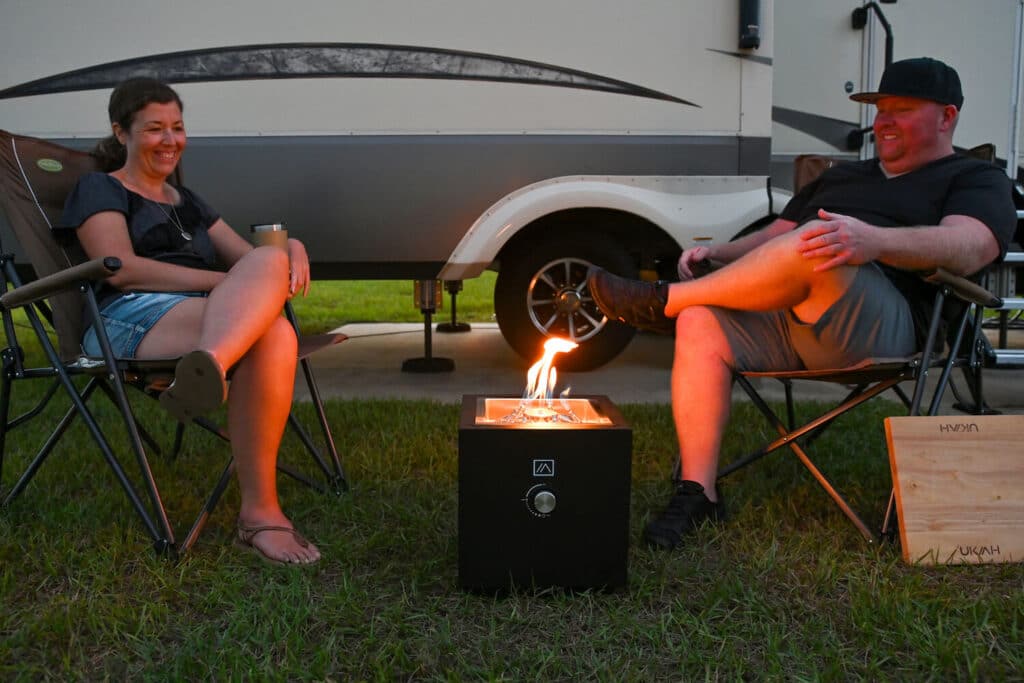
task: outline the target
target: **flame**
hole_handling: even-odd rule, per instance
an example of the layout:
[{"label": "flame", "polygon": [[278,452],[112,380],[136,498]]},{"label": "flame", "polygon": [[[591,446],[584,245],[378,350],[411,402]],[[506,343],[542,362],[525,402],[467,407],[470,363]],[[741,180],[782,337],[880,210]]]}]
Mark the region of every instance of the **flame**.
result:
[{"label": "flame", "polygon": [[552,337],[547,340],[544,345],[545,352],[542,359],[529,368],[527,375],[527,384],[523,399],[543,399],[548,400],[552,398],[557,381],[557,372],[553,365],[554,356],[558,353],[567,352],[577,348],[578,344],[564,339]]}]

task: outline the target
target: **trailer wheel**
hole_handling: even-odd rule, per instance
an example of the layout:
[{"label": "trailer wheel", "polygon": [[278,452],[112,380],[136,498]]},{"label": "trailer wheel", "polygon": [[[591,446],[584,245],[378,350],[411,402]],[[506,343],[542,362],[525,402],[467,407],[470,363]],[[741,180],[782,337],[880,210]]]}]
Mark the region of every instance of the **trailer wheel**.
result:
[{"label": "trailer wheel", "polygon": [[528,360],[539,360],[543,352],[543,342],[552,335],[579,343],[578,349],[557,358],[557,368],[567,371],[587,371],[603,365],[618,355],[632,339],[636,330],[604,316],[593,301],[586,287],[586,275],[590,265],[597,265],[615,273],[630,277],[637,277],[637,269],[628,254],[609,238],[592,235],[568,236],[516,249],[501,256],[501,267],[495,285],[494,304],[498,325],[505,339],[516,352]]}]

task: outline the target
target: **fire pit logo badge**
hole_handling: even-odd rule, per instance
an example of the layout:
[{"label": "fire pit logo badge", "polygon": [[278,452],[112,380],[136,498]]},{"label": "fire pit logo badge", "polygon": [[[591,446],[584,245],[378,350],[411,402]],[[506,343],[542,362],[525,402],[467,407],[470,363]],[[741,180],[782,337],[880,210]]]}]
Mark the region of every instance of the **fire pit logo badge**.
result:
[{"label": "fire pit logo badge", "polygon": [[555,461],[552,459],[534,459],[532,462],[533,476],[538,477],[554,477]]}]

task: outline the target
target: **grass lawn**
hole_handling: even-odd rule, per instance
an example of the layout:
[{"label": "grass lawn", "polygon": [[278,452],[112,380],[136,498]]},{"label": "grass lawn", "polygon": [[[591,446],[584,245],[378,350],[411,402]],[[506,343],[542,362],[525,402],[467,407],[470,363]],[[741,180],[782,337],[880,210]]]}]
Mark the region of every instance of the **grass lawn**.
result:
[{"label": "grass lawn", "polygon": [[[364,322],[420,322],[423,318],[413,299],[413,282],[401,280],[381,281],[314,281],[308,297],[296,297],[292,302],[304,332],[311,334],[327,331],[347,323]],[[493,293],[496,273],[488,271],[478,278],[465,281],[463,291],[457,294],[457,316],[459,321],[474,322],[494,322]],[[443,309],[435,313],[434,320],[440,322],[451,320],[450,295],[443,290]]]},{"label": "grass lawn", "polygon": [[[326,555],[312,570],[290,570],[266,566],[231,545],[238,491],[232,485],[191,555],[177,563],[154,557],[140,524],[81,424],[76,422],[23,496],[0,515],[0,679],[231,680],[819,680],[1021,680],[1024,676],[1024,567],[1019,564],[929,568],[905,566],[895,547],[869,547],[790,454],[779,453],[733,476],[724,487],[730,518],[724,525],[704,527],[687,548],[666,554],[641,547],[639,537],[645,516],[665,502],[674,437],[669,406],[622,405],[634,432],[629,590],[613,593],[522,592],[503,597],[466,594],[456,586],[457,406],[425,401],[329,401],[327,408],[353,490],[343,496],[321,495],[283,478],[280,490],[287,512]],[[881,419],[891,406],[878,401],[829,430],[813,448],[871,523],[880,520],[890,486]],[[224,460],[224,445],[192,429],[179,458],[151,457],[171,517],[181,525],[196,509]],[[748,404],[740,404],[735,411],[724,448],[728,454],[763,442],[769,431]],[[6,491],[47,430],[27,426],[9,434],[1,488]],[[165,444],[173,427],[152,401],[137,401],[141,421]],[[326,327],[361,318],[344,307],[321,316]],[[300,446],[289,437],[281,456],[295,462]],[[101,418],[116,435],[111,410],[96,400]],[[35,422],[51,425],[60,411],[50,408]]]}]

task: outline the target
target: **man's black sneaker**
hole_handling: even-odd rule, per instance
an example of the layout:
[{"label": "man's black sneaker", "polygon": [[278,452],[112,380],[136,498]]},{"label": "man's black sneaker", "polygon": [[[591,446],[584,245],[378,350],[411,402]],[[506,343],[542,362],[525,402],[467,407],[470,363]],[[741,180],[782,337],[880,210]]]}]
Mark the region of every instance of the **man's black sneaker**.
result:
[{"label": "man's black sneaker", "polygon": [[619,321],[634,327],[664,334],[672,334],[676,321],[665,316],[664,311],[668,296],[668,285],[667,281],[649,282],[624,278],[610,273],[593,265],[589,270],[587,281],[590,293],[599,309],[610,319]]},{"label": "man's black sneaker", "polygon": [[672,497],[663,513],[649,522],[645,528],[643,536],[648,546],[666,549],[673,549],[680,546],[685,536],[693,532],[706,520],[716,521],[724,519],[724,508],[721,495],[716,503],[709,500],[702,485],[693,481],[685,480],[678,484]]}]

